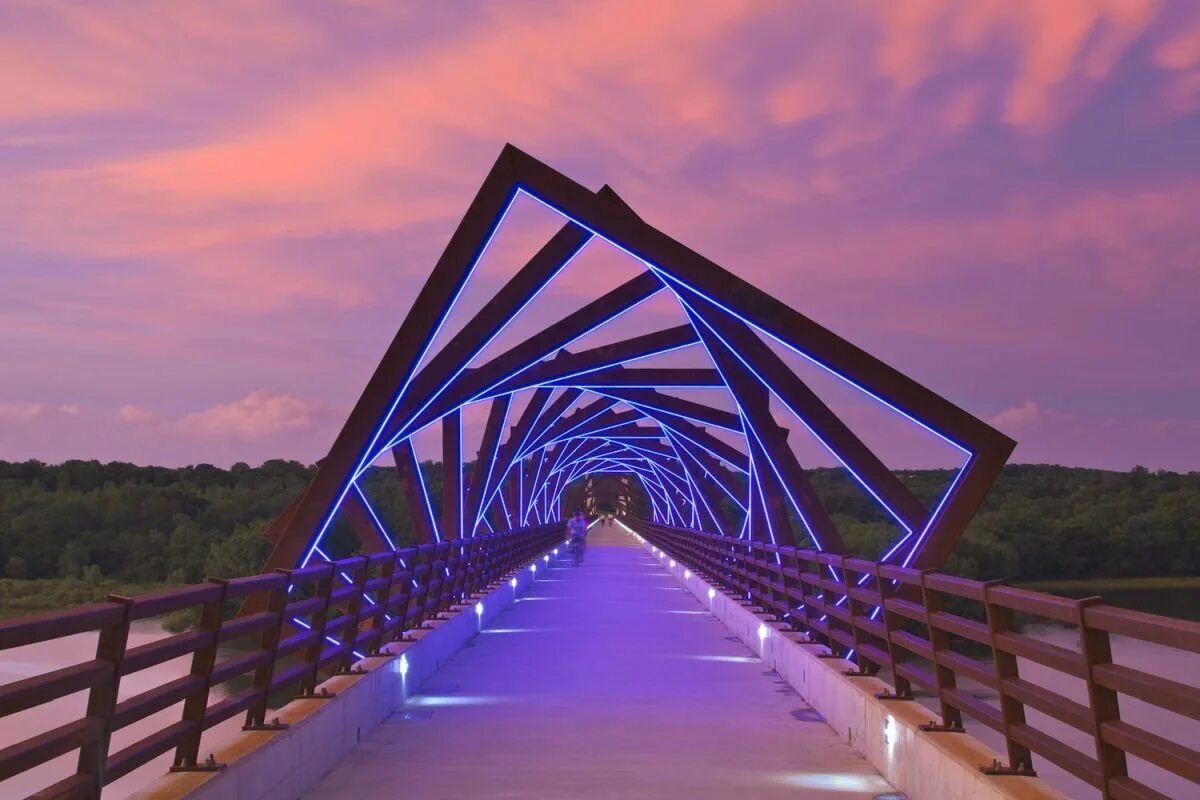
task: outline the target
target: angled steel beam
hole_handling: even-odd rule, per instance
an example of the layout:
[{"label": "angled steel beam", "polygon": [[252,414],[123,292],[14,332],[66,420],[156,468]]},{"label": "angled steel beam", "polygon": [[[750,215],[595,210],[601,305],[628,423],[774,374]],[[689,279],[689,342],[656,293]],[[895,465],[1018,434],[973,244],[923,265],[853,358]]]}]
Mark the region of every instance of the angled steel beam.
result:
[{"label": "angled steel beam", "polygon": [[678,418],[666,418],[659,412],[646,411],[647,415],[664,426],[679,434],[710,454],[724,461],[745,474],[749,468],[749,460],[746,454],[722,440],[717,438],[703,428]]},{"label": "angled steel beam", "polygon": [[464,531],[469,535],[473,535],[482,515],[481,507],[483,499],[491,488],[501,431],[506,421],[512,395],[502,395],[492,401],[489,411],[489,415],[468,488],[465,506]]},{"label": "angled steel beam", "polygon": [[661,393],[653,389],[611,387],[600,390],[605,395],[617,398],[631,405],[655,410],[701,424],[708,425],[740,433],[740,421],[737,414],[714,408],[703,404]]},{"label": "angled steel beam", "polygon": [[403,436],[404,427],[421,408],[436,401],[453,380],[488,343],[580,252],[592,237],[590,232],[568,222],[488,301],[480,311],[469,319],[458,333],[447,342],[414,377],[404,398],[393,415],[394,424]]},{"label": "angled steel beam", "polygon": [[645,223],[618,202],[598,202],[587,190],[546,165],[510,146],[509,151],[523,190],[641,260],[682,298],[692,294],[709,299],[778,341],[926,427],[961,449],[968,456],[966,465],[926,525],[904,549],[900,564],[931,563],[921,551],[944,552],[959,538],[1016,443],[1003,434],[874,357]]},{"label": "angled steel beam", "polygon": [[920,530],[929,518],[928,510],[875,455],[748,325],[703,298],[692,297],[684,302],[746,367],[756,375],[851,472],[908,531]]},{"label": "angled steel beam", "polygon": [[314,478],[301,503],[294,510],[268,558],[264,569],[292,569],[306,562],[357,473],[371,461],[381,430],[391,416],[396,402],[428,348],[515,195],[519,177],[513,169],[513,152],[505,149],[491,169],[396,334]]},{"label": "angled steel beam", "polygon": [[668,386],[710,388],[725,387],[720,375],[716,370],[700,368],[619,368],[604,369],[564,378],[546,381],[546,385],[586,387],[647,387]]},{"label": "angled steel beam", "polygon": [[348,522],[366,553],[388,552],[396,549],[388,533],[383,527],[383,523],[370,508],[359,487],[355,486],[347,495],[342,508]]},{"label": "angled steel beam", "polygon": [[[542,359],[652,296],[662,289],[661,281],[649,273],[643,273],[621,285],[477,368],[467,370],[428,408],[415,418],[409,428],[415,431],[435,421],[449,409],[486,395],[493,387],[537,363]],[[385,428],[385,435],[395,435],[399,429]]]},{"label": "angled steel beam", "polygon": [[[497,468],[494,474],[496,483],[493,492],[498,491],[500,485],[511,471],[515,471],[517,491],[514,498],[519,509],[510,506],[509,510],[518,520],[524,518],[525,502],[525,467],[521,461],[521,451],[535,424],[553,393],[553,389],[541,388],[533,392],[516,425],[511,428],[507,439],[499,448],[496,459]],[[492,499],[490,494],[481,501],[486,504]]]},{"label": "angled steel beam", "polygon": [[420,470],[420,466],[410,440],[406,439],[392,448],[392,453],[409,511],[417,544],[427,544],[436,541],[436,522]]},{"label": "angled steel beam", "polygon": [[465,535],[463,513],[463,493],[462,489],[463,475],[462,450],[461,408],[457,408],[442,418],[442,450],[443,490],[441,530],[445,539],[460,539]]},{"label": "angled steel beam", "polygon": [[755,462],[758,469],[757,486],[765,498],[770,524],[773,530],[783,525],[788,538],[782,543],[793,544],[795,539],[786,513],[780,514],[778,507],[785,493],[819,549],[829,552],[845,553],[845,546],[821,500],[816,493],[786,440],[786,432],[776,424],[769,407],[769,390],[710,329],[700,324],[698,331],[717,367],[725,378],[741,409],[746,425],[747,442],[752,455],[760,450],[764,460]]},{"label": "angled steel beam", "polygon": [[682,325],[575,353],[560,352],[555,358],[539,362],[488,391],[485,396],[512,392],[542,384],[561,383],[570,378],[650,356],[679,349],[699,342],[694,329],[691,325]]},{"label": "angled steel beam", "polygon": [[534,435],[530,437],[524,447],[524,452],[529,452],[555,440],[596,418],[604,414],[619,401],[612,398],[602,397],[577,409],[567,416],[551,420],[547,414],[545,419],[549,424]]},{"label": "angled steel beam", "polygon": [[531,435],[527,438],[524,450],[529,451],[537,447],[537,443],[543,440],[545,434],[563,415],[584,392],[580,389],[568,388],[560,391],[558,397],[544,408],[535,421],[531,429]]}]

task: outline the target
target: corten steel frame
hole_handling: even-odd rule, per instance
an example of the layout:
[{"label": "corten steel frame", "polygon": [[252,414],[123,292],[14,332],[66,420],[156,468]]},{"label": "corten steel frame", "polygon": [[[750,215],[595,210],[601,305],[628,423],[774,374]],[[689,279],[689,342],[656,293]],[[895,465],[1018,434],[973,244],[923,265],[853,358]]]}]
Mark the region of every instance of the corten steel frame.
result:
[{"label": "corten steel frame", "polygon": [[[881,560],[920,569],[941,565],[961,536],[1015,443],[975,417],[642,221],[608,186],[594,193],[509,144],[497,159],[310,485],[268,530],[274,546],[266,567],[294,569],[324,556],[320,545],[337,513],[343,513],[369,552],[395,546],[358,484],[374,461],[392,451],[419,541],[454,540],[556,519],[564,488],[577,478],[605,473],[634,476],[651,500],[653,521],[735,537],[789,544],[799,543],[792,519],[799,520],[807,540],[823,552],[845,553],[844,544],[770,409],[772,398],[793,414],[885,510],[903,531]],[[766,342],[770,339],[843,380],[956,447],[965,463],[932,509],[917,499]],[[629,255],[646,271],[485,363],[474,364],[476,357],[596,236]],[[532,198],[566,219],[562,227],[471,320],[436,353],[431,347],[512,205],[519,196]],[[661,291],[672,293],[686,313],[687,324],[574,353],[566,347]],[[437,519],[413,448],[412,435],[440,421],[445,482]],[[464,487],[461,434],[461,408],[483,400],[491,403],[479,456]],[[704,369],[632,368],[627,363],[688,347],[704,348],[713,366]],[[728,389],[737,410],[734,414],[669,393],[699,387]],[[532,397],[515,422],[509,419],[514,394],[529,391]],[[740,449],[710,431],[737,433]]]}]

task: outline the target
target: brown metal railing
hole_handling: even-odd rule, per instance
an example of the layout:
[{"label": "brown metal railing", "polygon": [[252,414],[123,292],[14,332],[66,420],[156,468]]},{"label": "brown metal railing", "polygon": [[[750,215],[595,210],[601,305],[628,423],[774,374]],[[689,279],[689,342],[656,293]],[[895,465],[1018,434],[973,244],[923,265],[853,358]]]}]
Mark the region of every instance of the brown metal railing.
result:
[{"label": "brown metal railing", "polygon": [[[267,720],[270,701],[291,690],[299,697],[320,699],[333,696],[319,687],[323,675],[348,674],[359,657],[379,653],[380,648],[490,586],[552,547],[562,534],[561,525],[554,524],[501,534],[437,543],[231,580],[212,579],[197,585],[135,597],[112,596],[105,602],[0,622],[0,651],[88,632],[99,633],[94,659],[0,686],[0,718],[31,709],[81,691],[89,693],[83,717],[0,750],[0,782],[75,750],[79,758],[74,774],[35,795],[39,798],[98,798],[103,786],[173,749],[175,770],[210,769],[220,765],[199,761],[202,735],[218,723],[245,712],[247,730],[284,727]],[[134,648],[127,645],[131,623],[186,609],[200,610],[196,627]],[[189,674],[119,701],[120,681],[130,674],[190,655]],[[179,703],[183,711],[176,721],[113,753],[108,747],[113,733]],[[227,611],[255,595],[266,602],[252,606],[266,610],[234,618]],[[231,683],[218,700],[213,701],[213,688]]]},{"label": "brown metal railing", "polygon": [[[1033,774],[1032,753],[1039,755],[1100,790],[1105,800],[1171,800],[1165,795],[1129,776],[1130,756],[1200,785],[1200,752],[1121,719],[1119,697],[1127,697],[1200,721],[1200,689],[1114,661],[1109,638],[1115,634],[1187,652],[1200,654],[1200,623],[1116,608],[1093,598],[1075,600],[1009,586],[790,547],[748,541],[646,523],[635,524],[642,536],[691,570],[828,647],[833,655],[852,655],[859,668],[849,675],[875,675],[890,682],[893,690],[879,696],[884,699],[913,699],[914,687],[930,694],[939,704],[942,723],[924,727],[931,731],[961,732],[965,716],[1003,735],[1008,763],[984,766],[985,771],[1006,774]],[[1023,633],[1017,615],[1054,621],[1077,628],[1080,646],[1078,652]],[[1086,686],[1086,703],[1067,698],[1017,668],[1020,659],[1077,679]],[[1028,722],[1025,709],[1035,710],[1093,738],[1094,752],[1083,752]],[[994,691],[999,702],[990,703],[963,686],[982,685]]]}]

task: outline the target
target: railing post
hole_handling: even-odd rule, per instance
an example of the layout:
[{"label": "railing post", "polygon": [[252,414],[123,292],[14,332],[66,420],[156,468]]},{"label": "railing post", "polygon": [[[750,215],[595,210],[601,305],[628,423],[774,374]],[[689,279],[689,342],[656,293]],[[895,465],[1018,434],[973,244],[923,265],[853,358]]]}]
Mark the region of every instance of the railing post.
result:
[{"label": "railing post", "polygon": [[795,602],[792,596],[792,591],[795,581],[792,577],[792,573],[796,571],[797,565],[794,546],[783,546],[778,549],[780,586],[783,598],[785,616],[784,618],[791,629],[797,631],[800,627],[799,621],[794,613],[795,609]]},{"label": "railing post", "polygon": [[376,656],[383,655],[382,648],[388,643],[384,638],[387,627],[388,611],[397,582],[397,576],[400,572],[397,552],[393,551],[391,559],[382,566],[383,576],[387,582],[384,586],[376,602],[377,608],[372,617],[373,640],[367,655]]},{"label": "railing post", "polygon": [[275,572],[286,576],[283,584],[278,588],[270,590],[266,609],[268,613],[274,612],[276,616],[274,624],[265,629],[260,638],[260,649],[269,651],[271,656],[270,660],[256,669],[253,680],[253,687],[262,693],[261,699],[247,711],[245,723],[242,730],[283,730],[288,726],[277,721],[266,725],[266,714],[269,707],[271,686],[278,659],[278,650],[285,621],[285,610],[287,603],[287,592],[290,581],[291,570],[276,569]]},{"label": "railing post", "polygon": [[1112,657],[1110,637],[1108,631],[1091,628],[1086,622],[1086,608],[1100,602],[1102,598],[1096,596],[1077,600],[1076,613],[1085,665],[1089,704],[1091,712],[1097,761],[1100,769],[1102,800],[1112,800],[1111,783],[1114,779],[1128,777],[1127,757],[1124,751],[1105,742],[1103,738],[1104,723],[1120,721],[1119,696],[1117,692],[1099,685],[1096,681],[1094,671],[1097,666],[1112,663]]},{"label": "railing post", "polygon": [[984,768],[985,772],[991,774],[1006,774],[1035,775],[1030,750],[1012,739],[1011,729],[1026,722],[1024,705],[1008,695],[1005,689],[1006,679],[1019,677],[1017,657],[1002,650],[998,644],[999,634],[1014,632],[1014,615],[1011,609],[991,602],[991,590],[1004,581],[983,582],[984,601],[990,638],[996,682],[1004,728],[1004,734],[1009,764],[1004,768]]},{"label": "railing post", "polygon": [[307,669],[301,678],[298,696],[302,698],[322,697],[330,695],[318,695],[316,691],[321,655],[324,645],[336,570],[333,564],[329,563],[329,573],[317,581],[316,596],[321,598],[323,602],[319,610],[311,616],[311,630],[315,635],[313,642],[305,649],[304,660]]},{"label": "railing post", "polygon": [[929,587],[927,578],[934,570],[922,570],[920,587],[922,604],[925,610],[925,619],[926,631],[929,639],[942,721],[942,726],[923,726],[928,730],[962,731],[964,728],[961,710],[946,701],[947,692],[956,688],[956,676],[953,670],[943,664],[940,654],[950,649],[949,635],[933,624],[932,617],[944,609],[941,595]]},{"label": "railing post", "polygon": [[97,683],[89,692],[86,716],[101,721],[100,729],[96,738],[80,747],[76,773],[90,777],[90,790],[94,798],[100,798],[102,789],[106,782],[106,765],[112,730],[112,716],[116,708],[124,657],[127,647],[132,599],[117,595],[108,595],[107,601],[123,604],[122,616],[111,625],[100,630],[96,650],[96,659],[111,664],[111,673],[107,680]]},{"label": "railing post", "polygon": [[837,629],[838,621],[836,616],[829,610],[836,607],[838,594],[827,587],[832,583],[836,583],[833,579],[833,565],[831,561],[824,564],[825,569],[821,571],[821,562],[818,557],[818,576],[821,581],[821,600],[825,613],[824,623],[827,631],[826,644],[830,652],[829,656],[833,658],[840,658],[839,653],[844,652],[844,648],[837,640],[834,635]]},{"label": "railing post", "polygon": [[353,619],[341,632],[346,651],[331,666],[331,671],[335,674],[354,674],[360,671],[354,668],[354,652],[361,622],[361,614],[364,607],[365,585],[369,579],[370,571],[370,561],[368,557],[363,556],[360,570],[352,584],[355,588],[355,592],[351,595],[347,608],[347,615]]},{"label": "railing post", "polygon": [[196,650],[193,654],[190,675],[202,677],[202,686],[188,696],[184,703],[182,718],[190,727],[188,734],[177,746],[171,771],[184,771],[218,769],[218,765],[211,762],[202,766],[198,764],[200,744],[211,685],[211,676],[215,665],[220,633],[225,611],[224,607],[228,581],[222,579],[208,579],[219,586],[220,590],[217,597],[203,605],[199,629],[209,633],[210,639],[207,645]]},{"label": "railing post", "polygon": [[881,573],[881,563],[873,562],[871,577],[875,581],[879,612],[884,630],[885,641],[892,672],[892,681],[895,694],[890,696],[885,693],[877,695],[881,699],[913,700],[913,696],[911,682],[899,674],[901,664],[907,659],[907,651],[893,642],[892,634],[901,627],[897,624],[898,615],[887,609],[887,601],[896,594],[892,589],[891,582],[884,579]]}]

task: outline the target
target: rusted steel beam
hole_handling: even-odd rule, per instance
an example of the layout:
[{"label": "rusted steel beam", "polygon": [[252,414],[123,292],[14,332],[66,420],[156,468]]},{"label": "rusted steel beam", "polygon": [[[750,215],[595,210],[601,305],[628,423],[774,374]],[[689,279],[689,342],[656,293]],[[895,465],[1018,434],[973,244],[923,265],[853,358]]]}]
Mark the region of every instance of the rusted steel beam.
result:
[{"label": "rusted steel beam", "polygon": [[501,430],[507,418],[512,395],[497,396],[490,405],[489,414],[480,448],[478,452],[467,495],[464,531],[469,535],[475,535],[478,522],[482,515],[482,504],[492,484],[492,479],[495,469],[500,439]]},{"label": "rusted steel beam", "polygon": [[409,511],[416,544],[428,544],[436,540],[436,522],[428,501],[415,451],[407,439],[393,447],[392,453]]},{"label": "rusted steel beam", "polygon": [[514,172],[512,154],[503,151],[487,176],[400,327],[313,480],[267,560],[266,568],[294,568],[303,562],[321,528],[325,525],[358,469],[372,460],[372,448],[390,417],[398,388],[406,384],[464,285],[483,246],[499,224],[503,213],[513,198],[518,177]]},{"label": "rusted steel beam", "polygon": [[[661,290],[661,283],[652,275],[643,273],[550,325],[538,333],[480,366],[466,371],[422,413],[418,415],[409,427],[416,429],[435,421],[450,409],[476,398],[485,396],[493,387],[594,329],[621,313],[639,304]],[[385,427],[384,439],[398,430]]]},{"label": "rusted steel beam", "polygon": [[755,477],[763,493],[761,498],[750,498],[751,509],[756,501],[764,503],[764,512],[771,530],[783,530],[783,537],[776,536],[777,543],[796,544],[784,503],[790,501],[819,548],[828,552],[845,553],[845,545],[825,508],[787,442],[787,432],[776,424],[769,407],[769,394],[767,388],[728,347],[706,327],[702,326],[700,334],[710,354],[738,402],[747,430],[747,443],[757,469]]},{"label": "rusted steel beam", "polygon": [[606,367],[617,367],[626,362],[681,348],[699,342],[692,325],[681,325],[575,353],[561,352],[554,358],[539,362],[489,390],[487,395],[510,393],[534,386],[555,383],[560,384],[576,376],[582,376]]},{"label": "rusted steel beam", "polygon": [[463,476],[462,451],[461,409],[456,409],[442,418],[442,449],[443,495],[440,529],[444,539],[463,539],[464,531],[462,482]]},{"label": "rusted steel beam", "polygon": [[622,368],[604,369],[563,378],[547,381],[548,385],[587,387],[671,387],[694,388],[723,388],[725,384],[717,370],[702,368]]},{"label": "rusted steel beam", "polygon": [[754,369],[755,373],[840,461],[871,488],[885,506],[911,531],[919,531],[928,522],[929,512],[924,506],[874,454],[748,325],[701,297],[691,296],[687,302],[729,349],[735,350],[743,361]]},{"label": "rusted steel beam", "polygon": [[341,511],[359,540],[364,552],[373,553],[390,551],[394,549],[387,531],[381,528],[382,523],[368,507],[360,489],[356,486],[346,495]]},{"label": "rusted steel beam", "polygon": [[726,430],[740,432],[740,420],[737,414],[718,409],[699,403],[665,394],[653,389],[609,387],[603,389],[603,393],[609,396],[621,399],[632,406],[660,412],[696,423],[718,427]]}]

